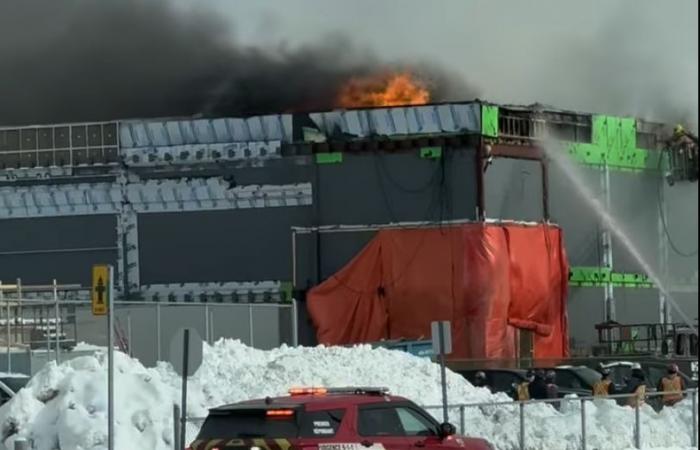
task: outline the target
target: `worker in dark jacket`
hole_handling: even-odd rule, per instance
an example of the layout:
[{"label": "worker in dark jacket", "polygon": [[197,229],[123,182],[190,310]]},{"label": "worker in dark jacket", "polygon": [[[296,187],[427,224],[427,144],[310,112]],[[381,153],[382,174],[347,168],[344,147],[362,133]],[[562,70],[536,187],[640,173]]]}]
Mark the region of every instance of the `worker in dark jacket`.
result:
[{"label": "worker in dark jacket", "polygon": [[679,402],[683,399],[683,395],[681,391],[685,390],[684,380],[680,376],[678,366],[675,364],[670,364],[667,370],[667,375],[660,380],[656,390],[663,393],[662,401],[664,406],[672,406]]},{"label": "worker in dark jacket", "polygon": [[628,381],[626,386],[625,393],[634,395],[628,398],[628,405],[633,407],[640,406],[645,403],[646,393],[646,378],[641,366],[635,365],[632,369],[631,377]]},{"label": "worker in dark jacket", "polygon": [[529,385],[529,392],[530,398],[535,399],[548,399],[547,390],[547,384],[545,380],[545,374],[543,370],[539,369],[535,371],[534,379]]},{"label": "worker in dark jacket", "polygon": [[546,386],[547,398],[552,399],[558,398],[559,394],[558,386],[556,383],[556,373],[552,370],[548,370],[545,377]]},{"label": "worker in dark jacket", "polygon": [[474,380],[474,386],[477,387],[489,389],[489,391],[491,391],[491,387],[489,386],[486,374],[482,371],[478,371],[475,375]]}]

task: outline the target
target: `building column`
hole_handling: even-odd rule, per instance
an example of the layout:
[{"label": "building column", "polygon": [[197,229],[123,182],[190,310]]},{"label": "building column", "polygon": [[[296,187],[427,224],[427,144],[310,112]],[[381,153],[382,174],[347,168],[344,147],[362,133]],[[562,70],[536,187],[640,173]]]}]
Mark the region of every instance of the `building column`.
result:
[{"label": "building column", "polygon": [[129,198],[128,193],[129,176],[125,170],[121,170],[117,177],[117,183],[121,199],[118,205],[117,224],[117,238],[118,256],[117,260],[118,278],[118,285],[121,296],[125,299],[137,292],[140,286],[139,271],[138,228],[138,217]]},{"label": "building column", "polygon": [[[608,224],[603,223],[600,236],[602,253],[602,268],[607,270],[609,274],[613,272],[613,259],[612,236],[611,231]],[[616,308],[612,280],[608,278],[605,283],[604,288],[605,321],[612,321],[616,320]],[[606,162],[601,169],[601,189],[604,202],[604,207],[608,213],[611,209],[610,176],[610,168]]]}]

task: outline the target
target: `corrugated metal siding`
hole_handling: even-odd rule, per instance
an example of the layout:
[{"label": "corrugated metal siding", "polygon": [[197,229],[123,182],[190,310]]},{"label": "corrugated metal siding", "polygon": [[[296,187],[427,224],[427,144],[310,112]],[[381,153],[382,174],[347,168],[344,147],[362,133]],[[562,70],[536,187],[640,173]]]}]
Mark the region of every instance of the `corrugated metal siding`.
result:
[{"label": "corrugated metal siding", "polygon": [[[227,182],[219,178],[211,178],[204,180],[149,180],[144,183],[128,184],[126,194],[134,210],[138,212],[187,211],[230,209],[305,206],[312,204],[312,183],[302,183],[279,185],[247,185],[230,188]],[[82,183],[67,185],[44,185],[25,187],[0,187],[0,219],[34,217],[49,217],[71,215],[115,214],[119,212],[122,199],[122,193],[118,185],[110,183]]]},{"label": "corrugated metal siding", "polygon": [[256,141],[292,141],[292,115],[269,115],[244,118],[194,119],[172,120],[126,121],[120,123],[120,148],[157,147],[202,144],[209,144]]},{"label": "corrugated metal siding", "polygon": [[309,114],[310,118],[322,132],[329,136],[341,134],[357,137],[407,135],[413,134],[456,133],[479,133],[481,128],[480,111],[480,105],[476,103],[469,104],[456,104],[434,105],[342,111],[337,111]]}]

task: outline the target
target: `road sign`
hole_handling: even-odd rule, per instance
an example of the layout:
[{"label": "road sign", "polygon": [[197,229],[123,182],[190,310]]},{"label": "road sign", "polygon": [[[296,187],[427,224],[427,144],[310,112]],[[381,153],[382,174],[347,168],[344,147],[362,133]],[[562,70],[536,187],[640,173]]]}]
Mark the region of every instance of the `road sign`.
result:
[{"label": "road sign", "polygon": [[115,435],[114,428],[115,424],[114,415],[114,338],[113,311],[114,305],[112,301],[114,294],[113,276],[114,272],[113,266],[105,264],[101,264],[92,266],[92,291],[91,289],[92,310],[93,314],[98,316],[107,315],[108,359],[108,392],[107,396],[108,416],[108,435],[107,450],[114,450],[114,441]]},{"label": "road sign", "polygon": [[452,353],[451,324],[449,321],[435,321],[431,323],[431,330],[433,350],[434,354],[438,355],[439,357],[441,369],[441,380],[443,407],[443,419],[446,424],[448,421],[447,397],[446,374],[446,370],[445,355]]},{"label": "road sign", "polygon": [[[194,328],[187,328],[189,331],[187,371],[187,376],[192,376],[202,363],[203,340]],[[185,347],[184,342],[185,328],[181,328],[174,335],[170,343],[170,355],[169,360],[179,375],[184,377],[184,353]]]},{"label": "road sign", "polygon": [[433,350],[433,354],[438,355],[442,353],[447,354],[451,354],[452,352],[451,325],[449,321],[435,321],[431,323],[431,335]]},{"label": "road sign", "polygon": [[92,304],[92,311],[94,315],[106,315],[108,311],[110,299],[110,271],[108,265],[94,265],[92,269],[92,290],[91,294]]},{"label": "road sign", "polygon": [[178,374],[182,377],[182,390],[180,426],[180,435],[178,441],[178,448],[184,448],[187,422],[187,383],[188,377],[194,374],[201,364],[202,358],[203,341],[195,329],[189,328],[184,328],[177,331],[171,340],[170,349],[170,360]]}]

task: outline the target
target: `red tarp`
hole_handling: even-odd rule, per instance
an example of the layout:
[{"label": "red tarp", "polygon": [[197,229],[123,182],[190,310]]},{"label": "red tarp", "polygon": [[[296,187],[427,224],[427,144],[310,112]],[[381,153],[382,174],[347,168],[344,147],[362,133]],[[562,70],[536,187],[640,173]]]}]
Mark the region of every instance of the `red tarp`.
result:
[{"label": "red tarp", "polygon": [[399,338],[412,339],[429,338],[431,320],[450,320],[452,324],[454,358],[515,358],[515,328],[532,330],[535,334],[535,358],[560,357],[568,355],[566,309],[568,270],[560,228],[549,225],[525,225],[468,224],[451,227],[423,229],[383,230],[340,271],[308,293],[307,306],[316,328],[319,342],[330,346]]}]

